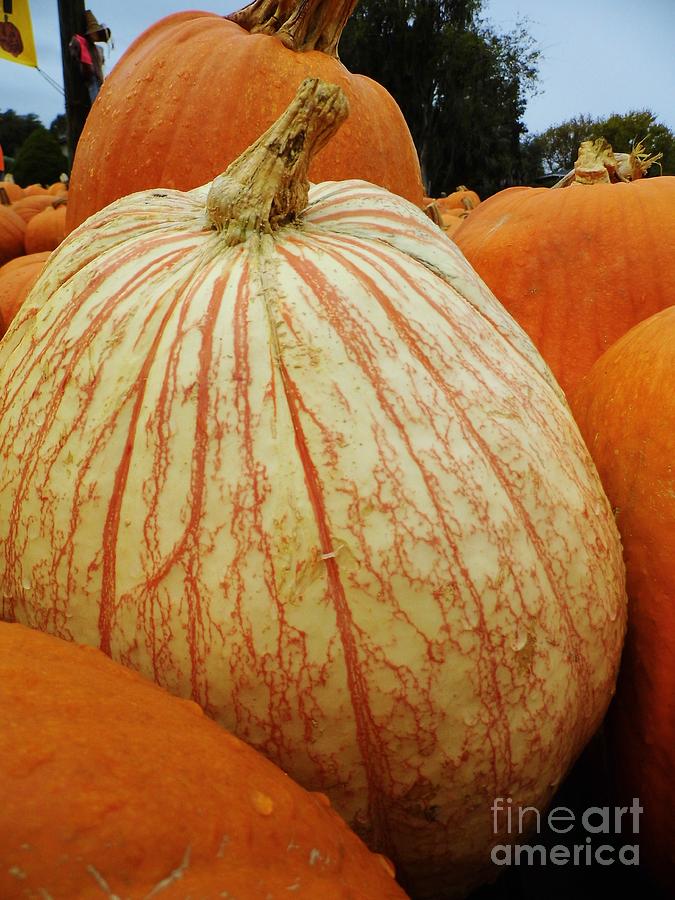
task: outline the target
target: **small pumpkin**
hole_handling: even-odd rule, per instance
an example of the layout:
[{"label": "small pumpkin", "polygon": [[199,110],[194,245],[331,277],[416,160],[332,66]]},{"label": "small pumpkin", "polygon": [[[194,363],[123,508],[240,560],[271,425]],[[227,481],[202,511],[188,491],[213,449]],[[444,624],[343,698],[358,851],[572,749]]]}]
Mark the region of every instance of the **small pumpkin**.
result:
[{"label": "small pumpkin", "polygon": [[666,238],[675,232],[675,176],[660,176],[612,183],[607,170],[607,148],[591,144],[580,151],[578,181],[562,189],[516,187],[501,191],[481,203],[454,234],[454,240],[481,277],[536,344],[566,394],[573,390],[598,357],[632,326],[673,302],[673,272],[675,268],[675,242]]},{"label": "small pumpkin", "polygon": [[29,185],[23,189],[23,193],[25,197],[32,196],[38,196],[47,195],[48,192],[47,189],[40,184],[35,183],[30,185]]},{"label": "small pumpkin", "polygon": [[6,899],[33,896],[68,898],[104,896],[141,900],[150,896],[259,898],[285,896],[315,900],[320,897],[403,900],[406,896],[393,879],[391,864],[369,851],[330,807],[327,797],[306,792],[266,759],[208,719],[196,704],[175,698],[92,648],[75,645],[16,624],[0,623],[0,837],[0,896]]},{"label": "small pumpkin", "polygon": [[13,182],[3,180],[0,184],[0,188],[4,191],[10,203],[13,203],[17,200],[23,197],[23,190],[20,186]]},{"label": "small pumpkin", "polygon": [[66,205],[62,204],[55,207],[50,205],[31,218],[27,224],[24,239],[25,253],[31,254],[55,249],[65,237]]},{"label": "small pumpkin", "polygon": [[315,157],[310,174],[312,182],[359,177],[382,186],[422,206],[423,191],[417,154],[404,117],[392,96],[372,79],[349,72],[337,57],[338,40],[357,0],[256,0],[228,17],[196,11],[175,13],[154,24],[132,44],[104,82],[96,104],[88,116],[74,160],[67,221],[68,231],[115,199],[138,190],[156,187],[191,189],[215,178],[271,124],[289,104],[300,81],[310,74],[342,86],[351,104],[351,117],[336,138]]},{"label": "small pumpkin", "polygon": [[461,224],[462,220],[459,216],[442,216],[441,221],[441,226],[447,236],[451,237],[457,230]]},{"label": "small pumpkin", "polygon": [[23,219],[26,224],[38,213],[53,206],[56,198],[53,196],[45,194],[36,194],[23,197],[12,203],[12,210]]},{"label": "small pumpkin", "polygon": [[624,630],[625,600],[621,549],[609,506],[563,397],[535,349],[453,245],[418,207],[362,180],[308,185],[311,152],[322,147],[347,113],[340,88],[308,80],[276,125],[213,182],[189,192],[158,190],[133,194],[90,218],[57,248],[0,346],[0,376],[12,389],[0,392],[0,601],[5,616],[100,648],[198,704],[309,788],[322,790],[369,845],[390,857],[416,897],[433,896],[450,885],[457,896],[496,874],[489,848],[506,839],[494,833],[489,809],[495,795],[542,807],[597,726],[612,693]]},{"label": "small pumpkin", "polygon": [[675,370],[675,307],[669,307],[633,327],[598,359],[571,396],[572,409],[592,455],[614,512],[622,539],[627,571],[628,631],[617,690],[607,722],[609,754],[620,793],[618,804],[638,798],[643,809],[640,821],[641,863],[648,864],[669,888],[675,881],[675,833],[672,826],[675,801],[675,598],[675,396],[672,383]]},{"label": "small pumpkin", "polygon": [[25,221],[15,212],[13,204],[9,206],[0,205],[0,265],[24,253]]},{"label": "small pumpkin", "polygon": [[4,334],[18,311],[41,272],[50,252],[39,252],[14,258],[0,267],[0,337]]},{"label": "small pumpkin", "polygon": [[438,198],[436,201],[441,211],[445,213],[455,209],[467,211],[473,209],[479,205],[481,201],[479,195],[474,191],[461,184],[454,192],[444,197]]}]

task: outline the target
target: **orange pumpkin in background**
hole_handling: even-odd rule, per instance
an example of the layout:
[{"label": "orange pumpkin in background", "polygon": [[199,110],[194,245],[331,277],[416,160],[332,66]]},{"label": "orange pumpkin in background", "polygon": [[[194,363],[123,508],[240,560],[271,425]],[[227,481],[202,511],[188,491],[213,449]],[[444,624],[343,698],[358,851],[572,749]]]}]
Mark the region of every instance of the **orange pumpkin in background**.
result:
[{"label": "orange pumpkin in background", "polygon": [[196,704],[176,698],[92,648],[76,645],[15,624],[0,623],[0,895],[5,900],[28,897],[81,898],[104,896],[138,900],[156,895],[173,899],[226,897],[259,900],[265,897],[332,898],[348,900],[404,900],[405,894],[393,879],[393,867],[386,859],[370,852],[320,794],[309,794],[261,755],[207,718]]},{"label": "orange pumpkin in background", "polygon": [[23,193],[25,197],[31,196],[35,196],[46,195],[49,191],[40,184],[35,183],[30,185],[23,189]]},{"label": "orange pumpkin in background", "polygon": [[474,209],[452,237],[468,260],[519,324],[529,334],[566,393],[572,390],[604,351],[636,323],[675,302],[675,240],[675,176],[660,176],[631,182],[609,183],[609,178],[599,182],[573,183],[563,189],[512,187],[491,196]]},{"label": "orange pumpkin in background", "polygon": [[31,218],[27,224],[24,239],[24,246],[26,254],[32,254],[55,249],[65,237],[66,205],[62,204],[56,207],[49,206]]},{"label": "orange pumpkin in background", "polygon": [[0,269],[0,337],[4,334],[39,276],[49,255],[48,251],[18,257],[4,264]]},{"label": "orange pumpkin in background", "polygon": [[28,223],[32,217],[43,210],[53,206],[57,198],[51,195],[44,194],[23,196],[13,203],[11,207],[13,211],[23,219],[25,223]]},{"label": "orange pumpkin in background", "polygon": [[12,206],[0,205],[0,265],[24,253],[24,238],[26,225],[23,219],[14,210]]},{"label": "orange pumpkin in background", "polygon": [[479,205],[481,201],[479,195],[474,191],[461,184],[454,192],[444,197],[438,198],[436,202],[440,210],[444,213],[454,209],[458,209],[467,211],[473,209]]},{"label": "orange pumpkin in background", "polygon": [[67,221],[68,231],[113,200],[138,190],[162,186],[186,190],[201,185],[219,174],[282,113],[305,76],[312,75],[343,87],[352,112],[344,128],[314,160],[309,176],[313,182],[360,178],[385,187],[422,207],[423,195],[418,157],[403,115],[391,95],[371,78],[351,74],[336,56],[339,37],[357,0],[287,0],[271,4],[266,0],[259,0],[226,18],[207,12],[183,12],[168,16],[145,31],[130,47],[108,76],[86,122],[73,165]]},{"label": "orange pumpkin in background", "polygon": [[12,203],[24,196],[23,188],[13,182],[3,180],[0,184],[0,189],[4,190],[8,200]]},{"label": "orange pumpkin in background", "polygon": [[608,718],[609,759],[614,769],[622,803],[638,797],[644,810],[640,823],[641,862],[647,863],[666,886],[675,884],[675,826],[673,816],[675,805],[675,724],[675,394],[672,387],[675,370],[675,307],[670,307],[636,325],[599,358],[571,396],[572,409],[589,448],[614,511],[622,539],[627,570],[628,630],[616,694]]}]

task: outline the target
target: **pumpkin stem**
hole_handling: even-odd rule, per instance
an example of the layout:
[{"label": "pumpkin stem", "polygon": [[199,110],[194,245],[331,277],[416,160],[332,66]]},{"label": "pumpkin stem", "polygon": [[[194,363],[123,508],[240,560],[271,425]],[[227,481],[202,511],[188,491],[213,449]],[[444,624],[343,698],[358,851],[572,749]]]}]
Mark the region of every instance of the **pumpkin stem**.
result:
[{"label": "pumpkin stem", "polygon": [[222,234],[226,245],[231,246],[245,241],[253,231],[270,233],[282,226],[297,221],[307,202],[309,188],[308,171],[312,158],[328,141],[347,117],[349,110],[347,98],[341,88],[314,78],[307,78],[301,84],[294,99],[277,121],[222,174],[213,181],[207,196],[207,214],[212,225]]},{"label": "pumpkin stem", "polygon": [[642,142],[635,143],[630,153],[614,153],[611,146],[603,137],[593,141],[589,140],[581,142],[574,169],[552,186],[554,188],[564,188],[571,184],[590,184],[628,182],[642,178],[653,163],[658,162],[662,155],[661,153],[649,157]]},{"label": "pumpkin stem", "polygon": [[288,47],[296,52],[319,51],[338,59],[338,43],[343,30],[358,0],[255,0],[242,9],[226,17],[251,33],[262,33],[276,36]]}]

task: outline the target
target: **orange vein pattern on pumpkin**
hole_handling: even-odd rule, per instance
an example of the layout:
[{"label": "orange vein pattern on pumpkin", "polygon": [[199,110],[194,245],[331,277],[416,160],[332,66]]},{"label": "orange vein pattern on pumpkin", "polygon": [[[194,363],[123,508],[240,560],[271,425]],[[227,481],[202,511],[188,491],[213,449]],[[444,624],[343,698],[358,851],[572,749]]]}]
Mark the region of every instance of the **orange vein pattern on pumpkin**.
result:
[{"label": "orange vein pattern on pumpkin", "polygon": [[[566,605],[565,598],[561,593],[562,585],[547,565],[544,544],[535,530],[531,520],[522,505],[518,492],[520,488],[517,480],[512,485],[510,476],[502,464],[498,462],[483,440],[459,409],[460,418],[464,418],[468,430],[472,435],[472,442],[481,449],[482,455],[487,459],[491,459],[496,476],[506,491],[514,508],[520,511],[520,517],[525,523],[527,532],[541,564],[543,583],[547,583],[557,599],[561,612],[565,613]],[[575,648],[578,638],[574,621],[568,615],[565,637],[569,658],[573,665],[577,665],[580,660]],[[348,318],[347,310],[341,309],[333,318],[338,330]],[[447,399],[452,400],[451,392],[437,372],[432,371],[435,381],[441,384],[442,389]],[[419,357],[420,336],[415,335],[407,342]],[[580,670],[577,683],[582,692],[586,691],[587,678]],[[368,261],[369,265],[375,265],[378,255],[377,251],[371,249]],[[388,256],[386,262],[389,273],[396,266]],[[494,704],[495,699],[494,695],[486,695],[486,705]],[[503,546],[505,563],[508,567],[507,545]],[[367,281],[363,271],[358,272],[360,281]],[[348,244],[351,251],[354,240],[343,243],[343,250]],[[305,265],[302,274],[304,283],[308,279]],[[463,344],[470,344],[469,336],[464,335]],[[461,331],[461,323],[456,322],[455,327]],[[392,289],[391,296],[398,296],[397,292]],[[429,369],[429,362],[423,360],[425,366]],[[314,294],[321,293],[315,286]],[[488,385],[482,384],[487,393]],[[533,609],[529,612],[534,615],[537,611]],[[402,323],[409,319],[399,318]],[[477,383],[481,385],[481,380],[477,377]],[[322,243],[331,243],[328,239]],[[513,478],[520,474],[515,472]],[[474,350],[479,349],[477,344]]]},{"label": "orange vein pattern on pumpkin", "polygon": [[[302,283],[307,285],[306,298],[320,297],[320,310],[325,313],[348,353],[370,383],[387,420],[399,435],[405,451],[418,469],[426,491],[423,500],[436,510],[432,521],[421,506],[418,514],[430,524],[436,522],[443,536],[442,540],[432,534],[428,539],[431,545],[449,561],[448,574],[454,596],[466,596],[473,606],[478,624],[486,643],[483,660],[488,672],[490,687],[484,701],[486,710],[498,707],[493,714],[496,734],[490,733],[488,740],[503,742],[501,751],[507,762],[509,757],[508,736],[503,729],[504,717],[494,673],[494,663],[490,645],[491,641],[482,613],[481,598],[472,581],[468,570],[459,556],[456,539],[460,523],[454,523],[454,535],[450,529],[450,519],[438,500],[438,475],[432,473],[411,443],[408,432],[409,421],[403,421],[404,407],[395,410],[394,403],[401,404],[401,398],[392,395],[390,381],[379,366],[373,341],[375,337],[382,341],[386,352],[394,354],[394,344],[381,331],[375,335],[364,329],[363,322],[357,322],[354,314],[357,308],[323,276],[321,270],[303,253],[292,256],[290,249],[283,248],[281,252],[301,276]],[[387,299],[368,276],[351,265],[346,257],[329,251],[328,255],[340,264],[366,288],[368,299],[384,308],[388,319],[398,319],[389,306]],[[404,561],[404,551],[398,542],[410,538],[404,534],[400,537],[394,534],[396,558],[401,565],[400,574],[412,582],[416,580]],[[399,334],[413,355],[420,359],[416,344],[420,336],[398,322]],[[372,434],[384,460],[389,456],[384,445],[389,429],[378,430]],[[352,522],[354,529],[364,533],[363,519]],[[395,472],[388,472],[387,484],[396,483]],[[494,771],[494,783],[499,784],[503,779]],[[424,642],[430,646],[431,638],[423,635]],[[443,622],[450,638],[452,634],[448,624]],[[348,248],[347,240],[341,242],[343,251]],[[452,459],[448,458],[445,465],[452,466]],[[377,250],[372,250],[372,257],[377,258]],[[441,607],[441,619],[446,619]],[[396,605],[395,596],[389,600]],[[493,764],[496,769],[496,753]]]},{"label": "orange vein pattern on pumpkin", "polygon": [[[179,251],[173,250],[154,260],[138,272],[135,268],[139,251],[129,253],[117,263],[133,263],[134,273],[116,298],[107,298],[94,314],[89,315],[87,325],[77,341],[69,340],[69,333],[106,275],[101,274],[55,317],[51,325],[43,320],[44,327],[33,360],[28,354],[10,375],[12,387],[18,390],[49,391],[55,376],[59,386],[49,393],[39,426],[35,428],[21,454],[23,460],[14,512],[10,517],[10,538],[7,549],[12,552],[19,515],[19,507],[25,498],[24,486],[37,476],[38,467],[43,470],[42,483],[48,484],[53,467],[62,456],[69,439],[81,430],[83,417],[90,409],[90,403],[100,382],[100,373],[105,362],[105,352],[98,367],[93,364],[90,354],[92,344],[101,333],[121,299],[132,294],[138,283],[164,267]],[[88,454],[83,457],[82,464],[75,482],[75,500],[69,533],[59,536],[63,543],[49,577],[54,585],[58,585],[57,571],[77,527],[77,511],[80,507],[80,481],[88,469],[90,458]],[[65,416],[58,422],[66,386],[71,397],[75,394],[74,415],[70,423]],[[62,433],[45,454],[44,444],[48,437],[53,441],[55,428]],[[41,515],[50,518],[50,508],[45,504]],[[62,614],[56,628],[65,628]],[[54,534],[55,546],[59,547],[58,535]],[[110,353],[115,342],[105,351]],[[31,578],[25,575],[26,584]],[[96,443],[91,452],[96,453]],[[66,604],[67,592],[63,599]]]},{"label": "orange vein pattern on pumpkin", "polygon": [[[268,472],[269,461],[256,456],[255,435],[259,427],[259,413],[253,411],[251,401],[251,364],[264,349],[253,344],[249,330],[249,312],[256,301],[266,316],[268,311],[252,294],[250,282],[252,276],[250,260],[241,271],[232,313],[234,387],[231,401],[237,413],[236,426],[241,442],[242,476],[234,487],[230,531],[236,543],[236,549],[226,575],[227,583],[233,590],[234,612],[244,641],[240,650],[235,649],[230,665],[233,681],[233,698],[238,727],[247,727],[247,719],[253,719],[252,711],[237,697],[237,673],[239,661],[254,669],[269,693],[264,718],[255,723],[259,730],[266,723],[269,736],[259,744],[267,753],[292,756],[292,748],[284,737],[283,723],[297,714],[305,721],[305,732],[309,730],[313,711],[307,709],[301,682],[309,677],[306,635],[290,626],[279,584],[278,565],[283,565],[283,560],[275,560],[271,538],[263,519],[263,508],[274,488]],[[246,620],[246,601],[251,589],[243,576],[253,547],[261,554],[262,579],[266,593],[273,605],[278,631],[274,653],[258,653],[252,631],[253,623]],[[278,677],[278,672],[291,671],[295,664],[304,675],[295,684]],[[273,403],[273,416],[276,421],[280,412],[274,391],[265,390],[263,396]],[[271,354],[267,351],[270,362],[270,382],[275,372]]]}]

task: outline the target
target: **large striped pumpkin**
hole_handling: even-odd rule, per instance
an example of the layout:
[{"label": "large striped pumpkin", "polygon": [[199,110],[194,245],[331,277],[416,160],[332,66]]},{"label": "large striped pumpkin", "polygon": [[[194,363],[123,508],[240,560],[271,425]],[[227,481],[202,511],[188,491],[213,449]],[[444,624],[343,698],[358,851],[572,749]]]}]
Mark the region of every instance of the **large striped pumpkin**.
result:
[{"label": "large striped pumpkin", "polygon": [[97,646],[182,696],[190,696],[234,732],[264,751],[305,786],[323,790],[371,846],[388,853],[420,898],[443,886],[458,896],[491,873],[492,798],[544,805],[601,718],[611,697],[624,630],[624,578],[620,546],[609,506],[563,397],[535,349],[444,235],[419,209],[377,187],[354,180],[307,187],[302,177],[309,145],[325,136],[343,114],[335,92],[310,80],[277,126],[214,183],[195,190],[141,192],[110,205],[61,243],[1,344],[0,592],[5,617]]}]

